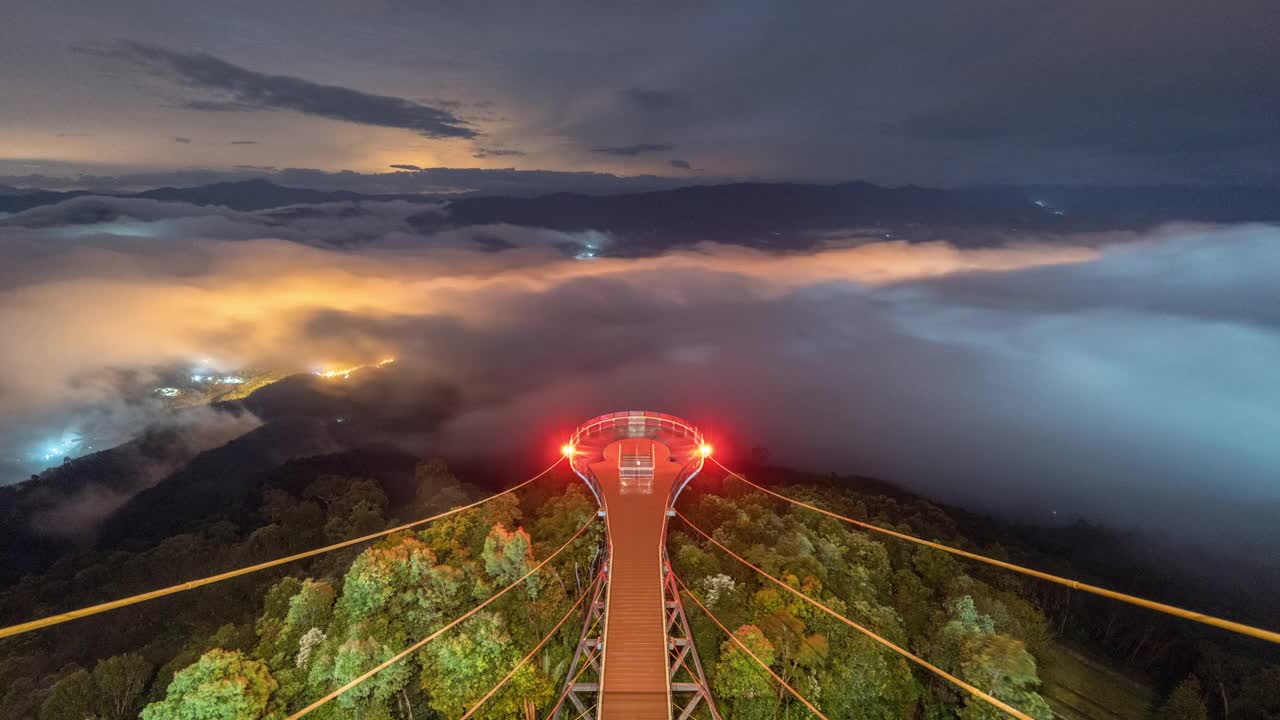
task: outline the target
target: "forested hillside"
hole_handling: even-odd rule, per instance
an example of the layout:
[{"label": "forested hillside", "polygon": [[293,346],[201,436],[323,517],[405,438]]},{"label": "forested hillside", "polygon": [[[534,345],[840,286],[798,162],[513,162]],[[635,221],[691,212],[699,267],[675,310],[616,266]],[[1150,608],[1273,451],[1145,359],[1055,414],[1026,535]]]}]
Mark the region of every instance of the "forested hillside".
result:
[{"label": "forested hillside", "polygon": [[[1,717],[34,720],[186,720],[278,720],[364,673],[520,578],[591,520],[595,505],[568,471],[559,471],[518,493],[376,543],[5,641],[0,646]],[[878,535],[766,496],[737,481],[707,473],[684,496],[678,509],[694,524],[759,567],[880,635],[1037,718],[1274,718],[1280,716],[1280,664],[1271,649],[1141,610],[1113,606],[939,552]],[[253,521],[197,524],[151,548],[67,556],[44,575],[27,577],[0,598],[4,622],[18,621],[177,582],[375,531],[462,504],[485,493],[459,482],[440,461],[418,463],[410,490],[400,481],[324,472],[351,461],[299,460],[260,480],[260,505]],[[973,720],[997,717],[992,710],[752,571],[675,518],[668,545],[675,570],[693,593],[748,647],[831,718]],[[412,720],[459,717],[549,632],[585,589],[600,558],[604,526],[597,522],[552,563],[467,621],[319,710],[313,717]],[[1121,547],[1114,543],[1110,562],[1092,562],[1087,551],[1071,563],[1041,551],[1024,530],[939,506],[871,480],[807,475],[774,468],[751,468],[752,479],[858,519],[1014,561],[1115,585]],[[698,649],[724,716],[738,720],[810,717],[806,710],[739,651],[695,602],[685,601]],[[485,718],[523,717],[526,702],[545,712],[558,694],[581,623],[573,620],[476,715]],[[1083,528],[1084,548],[1104,546],[1105,532]]]},{"label": "forested hillside", "polygon": [[[47,720],[202,718],[279,718],[337,687],[508,585],[561,545],[596,512],[583,490],[562,474],[537,486],[367,547],[342,550],[307,561],[6,641],[0,648],[1,717]],[[29,577],[0,598],[4,620],[16,621],[150,589],[376,531],[456,506],[485,494],[460,483],[440,462],[421,463],[416,472],[417,491],[408,503],[390,510],[383,484],[372,479],[318,474],[308,483],[299,482],[317,463],[302,461],[263,495],[259,527],[244,533],[225,520],[179,534],[147,550],[69,557],[45,575]],[[604,527],[597,522],[552,563],[451,633],[349,694],[319,717],[454,717],[494,683],[561,617],[590,579]],[[524,698],[546,703],[565,668],[578,632],[548,645],[540,659],[512,679],[509,692],[495,696],[480,717],[508,717]]]},{"label": "forested hillside", "polygon": [[[973,563],[931,549],[873,533],[763,494],[730,477],[719,481],[704,477],[682,500],[681,514],[744,559],[865,627],[1036,718],[1280,718],[1280,657],[1271,646]],[[679,519],[673,519],[668,544],[675,569],[699,598],[755,654],[770,661],[773,669],[832,718],[996,718],[1002,715],[942,679],[917,667],[745,566]],[[941,507],[873,480],[816,476],[773,468],[755,468],[752,476],[795,497],[859,520],[957,547],[1103,584],[1144,590],[1177,601],[1177,585],[1153,583],[1137,587],[1128,548],[1112,534],[1082,525],[1074,530],[1082,537],[1077,563],[1044,553],[1027,540],[1027,530]],[[808,718],[808,711],[762,672],[691,602],[688,611],[703,662],[728,718]]]}]

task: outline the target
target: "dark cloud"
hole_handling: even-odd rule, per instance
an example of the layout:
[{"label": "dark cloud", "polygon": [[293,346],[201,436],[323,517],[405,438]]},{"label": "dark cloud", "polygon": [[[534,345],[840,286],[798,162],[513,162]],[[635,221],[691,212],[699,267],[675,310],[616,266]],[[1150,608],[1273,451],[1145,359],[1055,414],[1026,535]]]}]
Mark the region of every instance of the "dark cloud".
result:
[{"label": "dark cloud", "polygon": [[196,100],[185,100],[177,104],[179,108],[203,112],[248,112],[268,110],[272,108],[240,102],[228,101]]},{"label": "dark cloud", "polygon": [[[1074,100],[1060,96],[1004,89],[999,97],[966,100],[930,110],[892,125],[888,129],[916,139],[962,143],[1020,142],[1041,147],[1072,148],[1094,148],[1117,153],[1158,156],[1238,151],[1256,147],[1267,148],[1280,145],[1280,125],[1268,117],[1257,116],[1253,121],[1230,125],[1208,126],[1191,117],[1179,123],[1175,113],[1164,113],[1157,109],[1142,109],[1099,116],[1079,117],[1075,105],[1099,105],[1102,99],[1082,97]],[[1129,115],[1124,121],[1117,121],[1122,113]]]},{"label": "dark cloud", "polygon": [[689,161],[681,159],[673,159],[668,162],[673,167],[679,169],[688,170],[693,169]]},{"label": "dark cloud", "polygon": [[290,110],[315,116],[360,124],[407,129],[429,138],[471,138],[478,134],[450,111],[417,103],[403,98],[371,94],[340,86],[326,85],[295,77],[262,73],[244,68],[208,54],[182,52],[140,42],[122,41],[107,47],[81,50],[128,61],[150,73],[175,80],[188,88],[216,93],[216,98],[197,98],[195,102],[236,103],[261,108]]},{"label": "dark cloud", "polygon": [[188,144],[193,143],[191,139],[187,137],[174,137],[172,142],[183,144]]},{"label": "dark cloud", "polygon": [[[961,59],[952,70],[953,88],[938,87],[933,100],[885,126],[914,140],[936,141],[976,147],[1015,146],[1062,152],[1094,152],[1113,158],[1118,166],[1134,163],[1153,168],[1204,163],[1204,158],[1216,153],[1273,152],[1280,148],[1280,95],[1272,81],[1277,60],[1256,37],[1263,31],[1256,21],[1262,13],[1274,14],[1274,7],[1262,0],[1241,0],[1230,13],[1219,13],[1193,3],[1164,3],[1142,0],[1121,7],[1089,2],[1070,15],[1022,11],[1027,46],[985,62]],[[1141,40],[1114,30],[1119,27],[1142,27]]]},{"label": "dark cloud", "polygon": [[258,144],[258,141],[254,140],[233,140],[229,143],[232,145],[254,145]]},{"label": "dark cloud", "polygon": [[527,154],[522,151],[514,149],[496,148],[475,148],[472,157],[479,159],[495,157],[522,157]]},{"label": "dark cloud", "polygon": [[95,135],[91,133],[75,132],[60,132],[56,134],[56,137],[62,138],[77,137],[92,137]]},{"label": "dark cloud", "polygon": [[420,171],[424,169],[419,166],[410,164],[392,164],[388,166],[395,169],[396,169],[414,172]]},{"label": "dark cloud", "polygon": [[674,149],[673,145],[669,144],[647,143],[640,143],[624,146],[604,146],[592,148],[593,153],[627,157],[636,156],[643,154],[670,151]]},{"label": "dark cloud", "polygon": [[646,110],[653,111],[667,110],[678,107],[684,104],[684,98],[675,92],[660,90],[633,88],[626,91],[626,96],[630,102]]}]

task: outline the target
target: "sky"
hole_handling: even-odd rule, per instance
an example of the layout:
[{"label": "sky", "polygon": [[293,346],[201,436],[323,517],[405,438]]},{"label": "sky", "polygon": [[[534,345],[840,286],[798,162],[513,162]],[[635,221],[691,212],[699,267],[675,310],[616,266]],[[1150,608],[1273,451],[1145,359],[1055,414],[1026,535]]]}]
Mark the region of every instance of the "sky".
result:
[{"label": "sky", "polygon": [[831,181],[862,179],[889,184],[955,185],[981,183],[1276,183],[1280,178],[1280,16],[1271,0],[1079,0],[984,0],[816,3],[762,1],[606,3],[560,2],[256,2],[5,0],[0,86],[0,184],[41,184],[32,178],[125,176],[142,172],[177,182],[197,171],[228,174],[303,169],[371,175],[440,167],[663,176],[693,182],[721,178]]}]

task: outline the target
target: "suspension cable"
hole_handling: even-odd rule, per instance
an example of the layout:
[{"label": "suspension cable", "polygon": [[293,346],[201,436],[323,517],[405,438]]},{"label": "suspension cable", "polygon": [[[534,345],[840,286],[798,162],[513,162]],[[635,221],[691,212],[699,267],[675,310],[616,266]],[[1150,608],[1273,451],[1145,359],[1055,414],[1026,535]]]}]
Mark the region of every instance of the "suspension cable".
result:
[{"label": "suspension cable", "polygon": [[355,545],[403,531],[468,510],[520,489],[543,477],[563,461],[563,457],[538,474],[508,489],[464,506],[375,533],[257,564],[151,591],[11,626],[0,628],[0,639],[133,605],[166,596],[190,590]]},{"label": "suspension cable", "polygon": [[529,662],[564,624],[603,578],[604,574],[603,568],[562,618],[530,652],[524,656],[514,668],[496,685],[469,709],[459,720],[466,720],[476,712],[522,668]]},{"label": "suspension cable", "polygon": [[467,612],[408,647],[390,659],[378,665],[299,711],[289,716],[286,720],[296,720],[312,712],[389,667],[469,618],[501,597],[541,569],[561,553],[595,522],[598,516],[594,514],[560,547],[518,579]]},{"label": "suspension cable", "polygon": [[716,618],[697,596],[692,593],[678,575],[673,570],[672,575],[686,595],[690,597],[702,610],[729,638],[734,644],[765,670],[786,689],[813,713],[823,720],[829,719],[789,684],[762,660],[757,656]]},{"label": "suspension cable", "polygon": [[974,696],[1021,720],[1035,720],[1029,716],[989,694],[947,672],[826,606],[794,588],[738,555],[691,522],[688,518],[675,510],[677,515],[690,527],[728,554],[743,564],[814,606],[854,629],[950,682]]},{"label": "suspension cable", "polygon": [[1092,594],[1189,620],[1274,643],[1280,643],[1280,633],[1165,604],[1025,567],[923,539],[844,516],[786,496],[762,486],[727,468],[716,459],[712,458],[726,473],[763,492],[790,503],[869,530],[969,559]]}]

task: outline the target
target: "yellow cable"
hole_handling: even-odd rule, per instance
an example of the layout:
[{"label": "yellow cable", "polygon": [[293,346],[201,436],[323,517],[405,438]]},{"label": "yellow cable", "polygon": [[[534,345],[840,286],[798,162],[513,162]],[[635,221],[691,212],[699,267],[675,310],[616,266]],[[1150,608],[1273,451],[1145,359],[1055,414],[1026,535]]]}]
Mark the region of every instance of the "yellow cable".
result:
[{"label": "yellow cable", "polygon": [[1223,629],[1274,643],[1280,643],[1280,633],[1192,611],[1046,573],[922,539],[843,516],[785,496],[754,483],[711,458],[728,474],[761,491],[793,504],[866,529],[1004,569],[1100,596]]},{"label": "yellow cable", "polygon": [[410,646],[395,656],[380,664],[296,713],[288,716],[287,720],[296,720],[312,712],[407,656],[472,616],[517,586],[538,571],[556,557],[593,524],[597,517],[593,516],[584,524],[558,549],[518,579],[464,614]]},{"label": "yellow cable", "polygon": [[794,696],[798,699],[812,712],[823,720],[829,719],[820,711],[758,657],[717,619],[710,611],[687,587],[679,576],[673,570],[672,575],[683,590],[703,611],[729,638],[739,648],[757,663]]},{"label": "yellow cable", "polygon": [[125,607],[245,575],[390,535],[473,508],[526,486],[550,472],[562,461],[562,457],[539,474],[511,488],[473,503],[390,529],[281,558],[160,589],[123,598],[11,626],[0,628],[0,638],[8,637]]},{"label": "yellow cable", "polygon": [[676,515],[689,526],[725,552],[743,564],[809,603],[922,667],[945,679],[974,696],[1021,720],[1034,720],[1034,719],[1000,700],[919,657],[868,629],[852,621],[821,603],[802,593],[733,552],[692,523],[689,519],[676,511]]},{"label": "yellow cable", "polygon": [[526,656],[495,686],[458,720],[466,720],[476,712],[523,667],[524,667],[564,624],[595,587],[597,582],[603,582],[603,569],[597,577],[584,591],[573,605],[562,618]]}]

